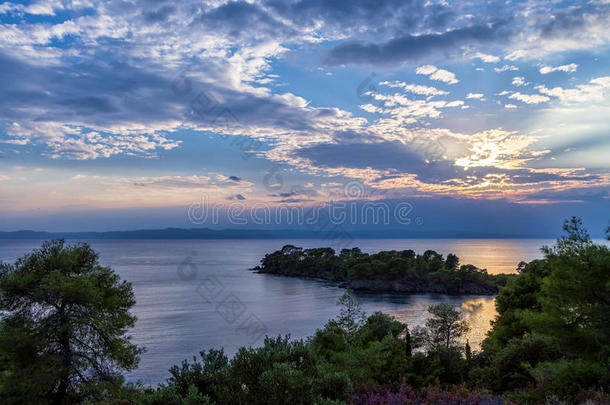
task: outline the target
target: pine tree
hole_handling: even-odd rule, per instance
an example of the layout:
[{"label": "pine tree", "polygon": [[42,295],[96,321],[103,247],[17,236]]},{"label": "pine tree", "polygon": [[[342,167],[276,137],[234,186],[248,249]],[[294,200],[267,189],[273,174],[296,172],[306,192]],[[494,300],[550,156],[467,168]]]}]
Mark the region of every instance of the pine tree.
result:
[{"label": "pine tree", "polygon": [[101,387],[107,392],[109,387],[122,382],[120,371],[134,369],[137,365],[141,351],[125,335],[126,331],[135,324],[136,318],[128,312],[135,303],[134,295],[130,284],[121,280],[110,268],[99,266],[97,254],[86,244],[66,245],[62,239],[43,243],[41,248],[20,258],[12,265],[0,264],[0,310],[4,313],[0,325],[0,351],[1,355],[0,396],[4,403],[64,404],[81,402]]}]

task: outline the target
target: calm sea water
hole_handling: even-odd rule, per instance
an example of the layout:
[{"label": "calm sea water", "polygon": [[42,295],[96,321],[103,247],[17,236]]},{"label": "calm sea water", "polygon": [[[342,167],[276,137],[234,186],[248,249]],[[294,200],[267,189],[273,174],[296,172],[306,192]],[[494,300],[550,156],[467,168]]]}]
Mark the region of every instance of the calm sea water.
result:
[{"label": "calm sea water", "polygon": [[[227,353],[232,354],[241,346],[255,346],[262,343],[264,332],[272,336],[290,333],[295,339],[310,336],[338,313],[336,302],[344,290],[321,282],[258,274],[247,270],[258,264],[264,254],[276,250],[289,243],[304,247],[329,246],[328,240],[94,240],[89,242],[100,255],[100,262],[115,269],[124,280],[132,281],[137,303],[133,311],[139,319],[132,333],[134,343],[147,347],[138,369],[126,375],[129,381],[141,380],[145,384],[156,384],[168,378],[168,368],[207,349],[224,347]],[[352,242],[366,252],[412,249],[419,253],[431,248],[442,254],[456,253],[462,262],[488,269],[489,273],[513,272],[519,262],[542,257],[538,248],[554,240],[526,239],[365,239]],[[495,314],[493,299],[485,296],[403,295],[357,293],[367,313],[383,311],[412,326],[424,324],[427,317],[426,307],[432,304],[446,302],[462,309],[471,325],[468,340],[475,346],[481,342]],[[39,246],[40,241],[0,241],[0,261],[9,262]]]}]

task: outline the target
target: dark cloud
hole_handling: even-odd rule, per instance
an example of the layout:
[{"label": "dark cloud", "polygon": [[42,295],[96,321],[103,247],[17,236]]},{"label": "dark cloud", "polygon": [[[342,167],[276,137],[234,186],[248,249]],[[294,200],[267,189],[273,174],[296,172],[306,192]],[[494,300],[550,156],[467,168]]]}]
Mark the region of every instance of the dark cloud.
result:
[{"label": "dark cloud", "polygon": [[318,196],[319,194],[315,189],[299,186],[293,186],[290,191],[286,192],[276,193],[268,195],[274,197],[286,198],[300,196],[310,196],[308,197]]},{"label": "dark cloud", "polygon": [[205,29],[218,31],[235,38],[270,37],[284,36],[294,32],[290,27],[278,21],[258,5],[244,2],[238,2],[232,1],[209,11],[203,13],[191,24],[194,26],[199,26]]},{"label": "dark cloud", "polygon": [[557,8],[549,10],[549,15],[540,16],[538,23],[541,32],[543,36],[548,37],[564,36],[573,33],[577,34],[581,31],[586,28],[586,25],[591,23],[591,17],[595,17],[599,19],[607,19],[610,12],[610,5],[606,4],[596,4],[592,1],[587,4],[581,4],[570,7],[562,8]]},{"label": "dark cloud", "polygon": [[467,45],[479,45],[497,41],[501,38],[506,36],[505,22],[496,22],[488,25],[476,25],[452,30],[439,34],[411,35],[400,36],[379,44],[356,42],[349,42],[338,45],[332,49],[326,59],[326,63],[330,65],[340,65],[352,63],[374,65],[384,65],[418,61],[427,56],[440,53],[454,53],[459,51],[459,47]]},{"label": "dark cloud", "polygon": [[110,98],[106,97],[90,96],[86,96],[82,97],[77,97],[64,100],[59,100],[60,103],[70,107],[78,114],[86,115],[100,113],[113,113],[118,111],[118,107],[113,102]]},{"label": "dark cloud", "polygon": [[456,178],[463,169],[454,166],[445,161],[441,161],[430,164],[426,163],[424,156],[412,150],[401,142],[396,141],[392,142],[337,144],[320,144],[300,149],[295,152],[298,156],[309,159],[315,167],[336,168],[340,167],[351,168],[370,168],[378,170],[391,170],[403,173],[417,174],[421,181],[441,181]]},{"label": "dark cloud", "polygon": [[423,2],[415,0],[337,0],[330,1],[320,0],[305,0],[290,2],[277,0],[265,2],[268,9],[284,18],[290,19],[293,23],[302,26],[311,26],[322,21],[327,28],[374,33],[382,33],[397,26],[405,28],[416,26],[425,12],[426,7]]},{"label": "dark cloud", "polygon": [[229,180],[237,181],[241,181],[242,179],[236,176],[229,176]]},{"label": "dark cloud", "polygon": [[[4,83],[0,88],[0,120],[23,122],[53,122],[94,127],[102,130],[120,125],[142,127],[144,132],[150,131],[146,128],[172,121],[205,126],[224,123],[228,127],[234,127],[242,133],[241,126],[249,125],[305,131],[314,129],[318,119],[337,116],[337,110],[329,108],[304,110],[299,107],[287,104],[276,98],[259,96],[221,87],[219,82],[205,83],[195,78],[202,76],[208,78],[220,73],[216,72],[214,64],[194,66],[185,78],[150,67],[145,68],[126,63],[89,62],[71,66],[35,66],[0,52],[0,75]],[[213,100],[203,113],[198,103],[208,96]],[[181,91],[177,92],[171,88],[174,82]]]},{"label": "dark cloud", "polygon": [[145,21],[151,23],[156,23],[166,21],[169,17],[171,15],[175,13],[176,9],[174,6],[166,5],[154,11],[146,11],[142,13]]}]

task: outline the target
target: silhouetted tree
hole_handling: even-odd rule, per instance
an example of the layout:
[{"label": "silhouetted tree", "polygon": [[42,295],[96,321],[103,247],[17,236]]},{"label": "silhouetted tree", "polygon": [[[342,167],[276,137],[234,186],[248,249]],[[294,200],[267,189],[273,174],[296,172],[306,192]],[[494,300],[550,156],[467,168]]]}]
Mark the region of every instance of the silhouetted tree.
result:
[{"label": "silhouetted tree", "polygon": [[456,346],[459,340],[469,329],[467,322],[463,318],[462,314],[446,303],[434,305],[428,307],[428,312],[433,316],[425,322],[429,335],[429,344],[433,349],[443,347],[447,349],[451,347]]}]

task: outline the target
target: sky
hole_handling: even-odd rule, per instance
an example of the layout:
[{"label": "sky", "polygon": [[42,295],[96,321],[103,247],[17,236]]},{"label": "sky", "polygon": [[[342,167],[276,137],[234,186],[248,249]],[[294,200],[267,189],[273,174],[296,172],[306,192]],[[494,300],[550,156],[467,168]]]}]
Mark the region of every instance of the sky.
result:
[{"label": "sky", "polygon": [[190,1],[136,0],[126,1],[39,1],[0,4],[0,230],[97,231],[167,227],[256,228],[292,228],[307,225],[288,217],[288,212],[335,206],[334,219],[349,229],[400,229],[441,234],[446,229],[525,236],[556,235],[565,217],[580,215],[593,233],[600,236],[610,220],[610,5],[607,0],[573,1],[434,1],[398,0]]}]

